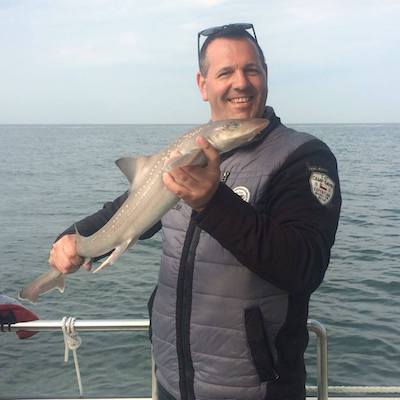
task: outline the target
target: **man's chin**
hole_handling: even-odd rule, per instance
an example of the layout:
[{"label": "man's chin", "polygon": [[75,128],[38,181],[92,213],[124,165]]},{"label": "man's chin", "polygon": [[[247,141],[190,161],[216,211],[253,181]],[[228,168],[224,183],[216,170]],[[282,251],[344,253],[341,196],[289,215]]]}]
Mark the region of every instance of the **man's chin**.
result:
[{"label": "man's chin", "polygon": [[228,114],[231,116],[228,118],[233,119],[248,119],[253,117],[254,115],[254,113],[249,111],[241,111],[239,112],[235,112]]},{"label": "man's chin", "polygon": [[216,114],[212,115],[212,120],[217,121],[215,120],[236,119],[247,119],[252,118],[259,117],[257,111],[252,108],[244,108],[244,106],[241,110],[238,106],[234,109],[227,109],[223,112]]},{"label": "man's chin", "polygon": [[260,116],[260,111],[259,113],[257,109],[255,109],[254,104],[248,106],[234,105],[228,111],[227,109],[227,114],[229,114],[231,119],[249,119],[251,118],[262,117],[262,112]]}]

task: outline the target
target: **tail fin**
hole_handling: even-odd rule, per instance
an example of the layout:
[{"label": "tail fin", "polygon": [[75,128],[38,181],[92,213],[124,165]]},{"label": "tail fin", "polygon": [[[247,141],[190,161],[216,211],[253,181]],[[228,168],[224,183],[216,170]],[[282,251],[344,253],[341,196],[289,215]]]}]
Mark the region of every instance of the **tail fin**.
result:
[{"label": "tail fin", "polygon": [[52,268],[51,270],[43,274],[22,289],[19,293],[19,298],[23,300],[28,300],[33,303],[37,303],[38,297],[56,288],[62,293],[64,292],[65,282],[65,278],[63,274],[57,270]]}]

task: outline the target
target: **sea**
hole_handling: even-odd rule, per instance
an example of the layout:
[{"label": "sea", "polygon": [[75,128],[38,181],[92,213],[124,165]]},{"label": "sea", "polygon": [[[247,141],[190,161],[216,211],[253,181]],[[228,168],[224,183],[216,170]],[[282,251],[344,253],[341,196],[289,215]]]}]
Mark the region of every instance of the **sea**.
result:
[{"label": "sea", "polygon": [[[341,217],[330,265],[322,285],[313,295],[310,306],[310,318],[320,321],[328,331],[329,385],[348,385],[399,386],[400,380],[400,124],[300,124],[291,127],[313,134],[326,142],[334,152],[338,161],[343,201]],[[0,292],[14,298],[23,286],[47,270],[48,254],[52,243],[59,234],[74,222],[96,211],[128,188],[128,182],[113,162],[123,156],[150,154],[156,152],[194,125],[0,125]],[[136,244],[113,265],[94,275],[82,270],[68,276],[64,294],[54,291],[42,297],[38,303],[25,305],[45,320],[61,320],[65,315],[80,319],[119,319],[148,318],[146,303],[157,281],[160,256],[160,234]],[[0,332],[0,399],[15,397],[78,397],[79,393],[72,358],[64,364],[64,341],[61,331],[38,333],[29,339],[19,340],[14,333]],[[82,343],[77,352],[85,396],[100,397],[150,396],[151,386],[150,346],[146,332],[81,332]],[[308,374],[307,385],[316,385],[316,340],[311,333],[306,357]]]}]

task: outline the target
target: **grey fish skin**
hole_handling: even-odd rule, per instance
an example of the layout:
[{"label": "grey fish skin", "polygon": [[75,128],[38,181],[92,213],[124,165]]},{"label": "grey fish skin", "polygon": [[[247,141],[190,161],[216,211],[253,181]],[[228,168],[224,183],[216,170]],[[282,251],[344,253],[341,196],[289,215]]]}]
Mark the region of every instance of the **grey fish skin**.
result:
[{"label": "grey fish skin", "polygon": [[[97,272],[106,266],[114,263],[125,250],[136,242],[139,237],[158,222],[164,214],[180,200],[174,194],[167,190],[162,180],[162,174],[178,166],[197,165],[206,165],[205,156],[196,143],[196,137],[200,135],[205,137],[221,154],[252,141],[269,123],[267,119],[255,118],[246,120],[228,120],[212,122],[198,127],[188,132],[182,136],[173,144],[155,155],[135,158],[123,158],[115,161],[131,183],[131,189],[128,197],[114,216],[100,230],[88,237],[82,237],[77,230],[76,239],[77,253],[87,261],[112,251],[111,255],[93,272]],[[28,300],[35,303],[40,296],[56,288],[63,292],[65,275],[55,269],[51,269],[20,290],[19,296],[20,300]]]},{"label": "grey fish skin", "polygon": [[33,303],[37,302],[39,296],[48,292],[56,288],[62,293],[64,292],[64,274],[53,268],[47,272],[43,274],[36,279],[21,290],[18,295],[19,299],[24,300],[28,300]]},{"label": "grey fish skin", "polygon": [[249,142],[269,124],[269,120],[258,118],[244,120],[227,120],[211,122],[193,129],[182,136],[174,143],[159,153],[152,156],[135,158],[125,158],[115,161],[131,183],[131,190],[128,197],[114,216],[100,229],[90,237],[82,237],[77,230],[76,242],[78,254],[87,260],[107,253],[113,250],[112,254],[93,272],[97,272],[106,266],[114,263],[125,250],[137,241],[139,237],[161,219],[161,217],[180,200],[166,188],[162,180],[163,173],[179,166],[196,165],[206,165],[205,156],[196,143],[196,137],[200,135],[205,137],[220,153],[224,153]]}]

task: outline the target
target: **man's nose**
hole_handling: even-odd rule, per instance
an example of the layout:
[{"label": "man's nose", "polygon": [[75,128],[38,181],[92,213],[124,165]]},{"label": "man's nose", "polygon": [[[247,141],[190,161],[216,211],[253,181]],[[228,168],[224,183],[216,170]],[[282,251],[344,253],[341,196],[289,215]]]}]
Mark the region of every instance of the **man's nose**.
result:
[{"label": "man's nose", "polygon": [[237,70],[234,75],[233,78],[233,88],[238,90],[242,90],[247,88],[249,85],[249,81],[247,76],[245,72],[243,71]]}]

